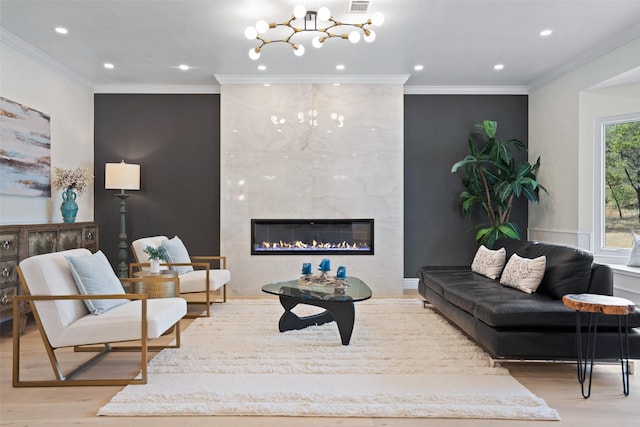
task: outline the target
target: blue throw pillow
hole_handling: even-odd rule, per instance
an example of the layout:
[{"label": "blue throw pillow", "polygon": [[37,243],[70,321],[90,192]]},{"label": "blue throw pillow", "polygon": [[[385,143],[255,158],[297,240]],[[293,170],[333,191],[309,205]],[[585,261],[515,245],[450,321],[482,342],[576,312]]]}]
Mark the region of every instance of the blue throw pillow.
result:
[{"label": "blue throw pillow", "polygon": [[[69,265],[73,277],[80,294],[85,295],[106,295],[125,294],[124,290],[119,280],[115,274],[105,255],[100,250],[91,256],[65,257]],[[127,299],[100,299],[98,300],[83,300],[90,312],[97,315],[105,312],[128,301]]]},{"label": "blue throw pillow", "polygon": [[[169,240],[163,240],[161,245],[165,248],[167,256],[167,263],[191,263],[191,260],[187,250],[181,239],[176,236]],[[193,266],[172,266],[170,268],[178,272],[178,274],[182,274],[194,271]]]}]

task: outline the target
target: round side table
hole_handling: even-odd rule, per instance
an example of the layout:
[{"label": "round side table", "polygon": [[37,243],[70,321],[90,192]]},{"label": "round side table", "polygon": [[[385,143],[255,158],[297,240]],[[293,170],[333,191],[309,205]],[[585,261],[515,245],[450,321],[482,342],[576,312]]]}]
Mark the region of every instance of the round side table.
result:
[{"label": "round side table", "polygon": [[[131,293],[140,294],[146,294],[148,298],[159,298],[176,297],[179,293],[178,271],[166,269],[155,273],[148,271],[138,271],[133,273],[134,278],[153,278],[153,281],[147,281],[133,282],[130,289]],[[162,279],[171,279],[164,281]]]},{"label": "round side table", "polygon": [[[632,301],[622,298],[596,294],[566,294],[562,299],[564,306],[576,310],[576,327],[577,359],[578,379],[581,385],[582,394],[585,399],[590,396],[597,335],[598,319],[599,315],[616,315],[618,319],[618,333],[620,348],[620,357],[622,372],[623,392],[625,396],[629,394],[629,352],[628,329],[628,314],[635,312],[635,305]],[[583,356],[581,318],[581,312],[589,312],[589,322],[587,330],[587,341]],[[589,368],[589,379],[586,394],[584,387],[586,377],[587,367]],[[624,331],[624,340],[622,321],[623,316],[625,320]]]}]

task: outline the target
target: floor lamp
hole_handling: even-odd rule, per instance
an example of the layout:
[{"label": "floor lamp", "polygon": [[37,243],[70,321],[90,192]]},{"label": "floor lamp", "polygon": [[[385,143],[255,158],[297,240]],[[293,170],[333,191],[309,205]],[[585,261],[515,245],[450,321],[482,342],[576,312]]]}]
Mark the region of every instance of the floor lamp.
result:
[{"label": "floor lamp", "polygon": [[126,229],[126,200],[129,195],[125,193],[125,190],[140,190],[140,165],[134,164],[127,164],[123,161],[120,163],[107,163],[105,166],[105,189],[117,189],[121,192],[114,195],[120,199],[120,231],[119,235],[118,254],[119,261],[118,268],[119,278],[125,278],[128,274],[128,247]]}]

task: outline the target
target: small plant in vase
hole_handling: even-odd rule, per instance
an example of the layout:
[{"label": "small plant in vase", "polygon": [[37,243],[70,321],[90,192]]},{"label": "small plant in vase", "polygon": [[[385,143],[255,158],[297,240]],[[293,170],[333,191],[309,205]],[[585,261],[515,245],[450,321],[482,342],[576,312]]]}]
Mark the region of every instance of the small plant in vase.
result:
[{"label": "small plant in vase", "polygon": [[166,261],[167,257],[166,249],[162,246],[154,247],[147,245],[144,250],[144,253],[148,256],[150,265],[150,270],[152,273],[156,273],[160,271],[160,265],[161,261]]}]

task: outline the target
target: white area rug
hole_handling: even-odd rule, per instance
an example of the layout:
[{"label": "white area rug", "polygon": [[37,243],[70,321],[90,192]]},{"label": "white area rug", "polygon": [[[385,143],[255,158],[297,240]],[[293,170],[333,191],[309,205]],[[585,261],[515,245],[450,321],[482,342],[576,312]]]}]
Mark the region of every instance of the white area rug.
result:
[{"label": "white area rug", "polygon": [[[283,310],[276,300],[233,300],[213,308],[212,317],[196,319],[183,333],[181,349],[164,349],[149,364],[149,384],[127,386],[99,411],[98,415],[125,416],[228,415],[408,417],[475,418],[542,420],[559,420],[558,413],[520,384],[503,368],[490,368],[488,355],[434,311],[422,307],[422,302],[415,299],[373,299],[355,304],[356,318],[350,346],[342,346],[335,322],[280,334],[277,324]],[[305,316],[318,308],[299,305],[294,311]]]}]

